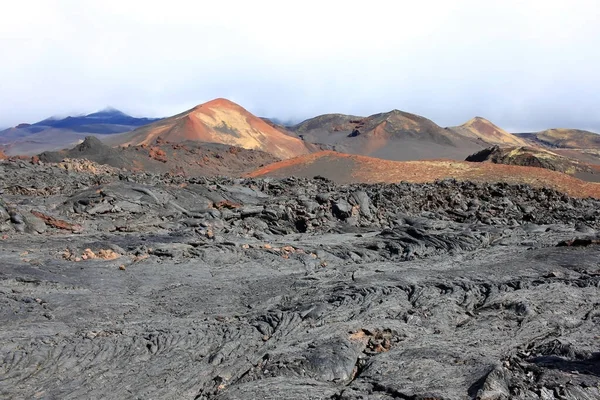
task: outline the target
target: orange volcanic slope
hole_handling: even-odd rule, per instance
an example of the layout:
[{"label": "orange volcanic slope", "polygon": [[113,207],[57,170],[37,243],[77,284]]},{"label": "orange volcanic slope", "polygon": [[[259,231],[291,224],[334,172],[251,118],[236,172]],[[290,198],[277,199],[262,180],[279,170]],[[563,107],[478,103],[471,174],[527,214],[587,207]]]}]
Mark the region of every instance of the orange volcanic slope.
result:
[{"label": "orange volcanic slope", "polygon": [[283,133],[238,105],[226,99],[215,99],[185,112],[139,128],[129,133],[122,135],[117,144],[124,145],[134,145],[151,144],[159,137],[169,142],[180,142],[188,140],[219,143],[250,149],[261,150],[283,159],[298,156],[309,152],[302,140],[287,135]]},{"label": "orange volcanic slope", "polygon": [[448,128],[461,136],[474,139],[478,139],[490,144],[502,146],[528,146],[527,141],[500,128],[488,120],[480,117],[475,117],[464,124],[460,126]]},{"label": "orange volcanic slope", "polygon": [[275,163],[259,169],[247,175],[249,177],[261,177],[265,176],[282,177],[291,176],[306,177],[323,176],[339,183],[359,182],[364,183],[397,183],[403,181],[417,183],[431,182],[440,179],[450,178],[480,182],[500,182],[529,184],[536,187],[550,187],[573,196],[600,198],[600,184],[585,182],[562,173],[541,168],[485,163],[473,163],[461,161],[438,160],[430,161],[392,161],[328,151],[324,151]]}]

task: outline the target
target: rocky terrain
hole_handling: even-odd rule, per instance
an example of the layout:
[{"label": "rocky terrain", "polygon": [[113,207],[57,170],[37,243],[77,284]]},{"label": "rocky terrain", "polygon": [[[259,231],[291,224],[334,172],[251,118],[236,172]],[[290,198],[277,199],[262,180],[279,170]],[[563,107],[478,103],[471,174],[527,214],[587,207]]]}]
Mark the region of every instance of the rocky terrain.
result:
[{"label": "rocky terrain", "polygon": [[[392,183],[404,181],[416,183],[424,183],[450,178],[464,181],[485,182],[501,182],[515,184],[527,184],[537,187],[550,187],[575,196],[600,198],[600,186],[597,182],[598,176],[596,166],[590,173],[583,171],[575,171],[574,176],[544,168],[524,166],[513,163],[473,162],[442,160],[404,161],[394,161],[328,151],[323,151],[304,156],[272,163],[246,174],[250,177],[272,177],[283,178],[291,176],[298,177],[312,177],[319,175],[340,183],[351,183],[355,182],[368,183]],[[583,166],[574,160],[569,164]],[[485,150],[484,156],[489,153]]]},{"label": "rocky terrain", "polygon": [[600,238],[600,201],[522,184],[467,182],[444,180],[433,183],[365,184],[337,184],[323,178],[215,178],[128,171],[87,161],[68,160],[53,164],[11,160],[0,161],[0,257],[0,398],[71,399],[280,399],[600,399]]},{"label": "rocky terrain", "polygon": [[83,142],[71,149],[54,152],[45,152],[31,158],[34,163],[59,163],[65,160],[80,159],[120,169],[125,169],[131,171],[150,171],[154,173],[166,173],[175,175],[194,176],[213,176],[217,175],[236,176],[253,171],[259,167],[278,161],[276,157],[258,150],[250,150],[238,147],[214,143],[205,143],[190,141],[172,143],[159,138],[149,144],[114,148],[108,146],[95,137],[86,137]]},{"label": "rocky terrain", "polygon": [[548,150],[541,148],[534,148],[526,146],[516,147],[501,147],[496,145],[469,156],[465,161],[474,162],[487,162],[499,164],[538,167],[561,172],[578,177],[582,179],[596,182],[599,180],[600,168],[596,165],[589,164],[581,162],[576,159],[565,157]]}]

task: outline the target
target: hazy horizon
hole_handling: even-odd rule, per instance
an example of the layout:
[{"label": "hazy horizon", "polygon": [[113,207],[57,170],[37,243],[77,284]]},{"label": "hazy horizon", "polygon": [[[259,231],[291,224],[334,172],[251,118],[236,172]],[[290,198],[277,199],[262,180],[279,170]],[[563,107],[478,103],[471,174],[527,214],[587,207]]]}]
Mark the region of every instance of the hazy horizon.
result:
[{"label": "hazy horizon", "polygon": [[309,1],[293,6],[271,1],[214,3],[210,4],[174,0],[158,5],[137,0],[85,3],[72,0],[36,0],[25,4],[11,3],[3,8],[4,21],[0,28],[0,49],[7,59],[0,64],[0,128],[36,122],[49,117],[90,113],[111,106],[137,117],[167,117],[217,97],[229,98],[258,116],[298,121],[330,112],[365,116],[397,109],[427,117],[441,126],[457,126],[478,115],[513,133],[555,128],[575,128],[600,132],[600,77],[598,73],[600,41],[600,6],[596,1],[583,0],[575,6],[560,1],[527,1],[480,2],[476,0],[406,2],[323,2]]},{"label": "hazy horizon", "polygon": [[[56,114],[34,121],[23,121],[20,123],[32,123],[30,124],[41,122],[46,119],[54,118],[59,119],[71,117],[83,116],[112,109],[116,111],[122,112],[133,117],[140,118],[148,117],[149,118],[167,118],[172,115],[166,115],[162,116],[158,115],[135,115],[113,106],[109,105],[89,111],[70,113]],[[565,128],[585,130],[600,134],[600,130],[588,129],[576,127],[566,127],[562,126],[544,127],[532,130],[526,130],[512,129],[501,126],[499,127],[511,133],[525,133],[536,132],[548,129]],[[262,115],[252,113],[259,117],[271,119],[284,124],[286,126],[291,126],[302,122],[308,119],[322,115],[322,114],[307,117],[308,118],[296,119],[282,119],[276,116]],[[460,126],[469,120],[464,120],[452,125],[439,125],[442,127]],[[6,129],[16,126],[6,126],[0,125],[0,131]],[[350,114],[362,117],[367,117],[370,115],[362,115]],[[334,112],[331,114],[348,114],[344,113]],[[393,110],[386,110],[381,113],[389,112]],[[472,118],[477,117],[481,117],[485,118],[485,116],[473,116]],[[193,105],[185,110],[195,107]],[[411,112],[408,110],[400,110],[407,112]],[[206,101],[214,100],[212,98]],[[195,105],[202,104],[203,103],[199,103]],[[243,104],[240,105],[245,108]],[[427,116],[422,116],[427,118]]]}]

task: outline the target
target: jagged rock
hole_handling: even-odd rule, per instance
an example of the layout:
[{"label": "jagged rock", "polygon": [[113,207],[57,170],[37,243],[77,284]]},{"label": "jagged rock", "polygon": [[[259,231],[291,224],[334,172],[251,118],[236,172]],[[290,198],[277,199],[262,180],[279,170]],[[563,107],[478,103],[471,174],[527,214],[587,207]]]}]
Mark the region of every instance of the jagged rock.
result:
[{"label": "jagged rock", "polygon": [[0,222],[5,222],[10,220],[10,216],[8,212],[1,202],[0,205]]},{"label": "jagged rock", "polygon": [[[572,198],[554,190],[515,185],[445,181],[427,184],[338,185],[323,179],[268,179],[192,178],[179,175],[88,170],[9,161],[0,163],[0,189],[9,221],[0,226],[0,264],[0,357],[2,361],[1,398],[131,398],[179,398],[216,399],[279,398],[382,399],[386,398],[481,399],[600,399],[598,367],[600,250],[595,233],[600,229],[600,201]],[[42,216],[41,222],[56,227],[82,226],[82,230],[49,229],[42,235],[32,233],[32,211]]]},{"label": "jagged rock", "polygon": [[505,374],[502,367],[496,367],[489,373],[484,382],[482,388],[478,391],[477,398],[481,400],[506,400],[510,399],[510,390],[507,384]]},{"label": "jagged rock", "polygon": [[343,198],[332,203],[332,210],[335,216],[340,219],[345,219],[349,218],[352,214],[352,206],[345,200]]},{"label": "jagged rock", "polygon": [[371,217],[370,205],[371,205],[370,199],[367,193],[363,191],[357,191],[352,193],[351,198],[355,203],[355,204],[359,205],[361,214],[367,218]]},{"label": "jagged rock", "polygon": [[40,218],[34,215],[30,212],[23,212],[22,215],[23,222],[25,225],[25,232],[32,233],[42,233],[46,232],[47,228],[46,223]]}]

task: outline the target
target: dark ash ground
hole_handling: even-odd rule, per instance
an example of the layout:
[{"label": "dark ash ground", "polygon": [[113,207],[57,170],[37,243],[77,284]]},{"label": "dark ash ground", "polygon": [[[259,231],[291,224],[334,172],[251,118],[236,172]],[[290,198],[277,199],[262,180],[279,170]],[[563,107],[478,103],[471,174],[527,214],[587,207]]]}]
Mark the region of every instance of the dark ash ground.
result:
[{"label": "dark ash ground", "polygon": [[107,168],[91,172],[11,161],[0,164],[1,203],[0,213],[0,355],[0,397],[46,399],[458,399],[600,399],[600,248],[596,240],[600,222],[600,201],[570,198],[554,191],[499,184],[485,185],[447,181],[428,185],[337,185],[325,180],[238,180],[134,174]]}]

